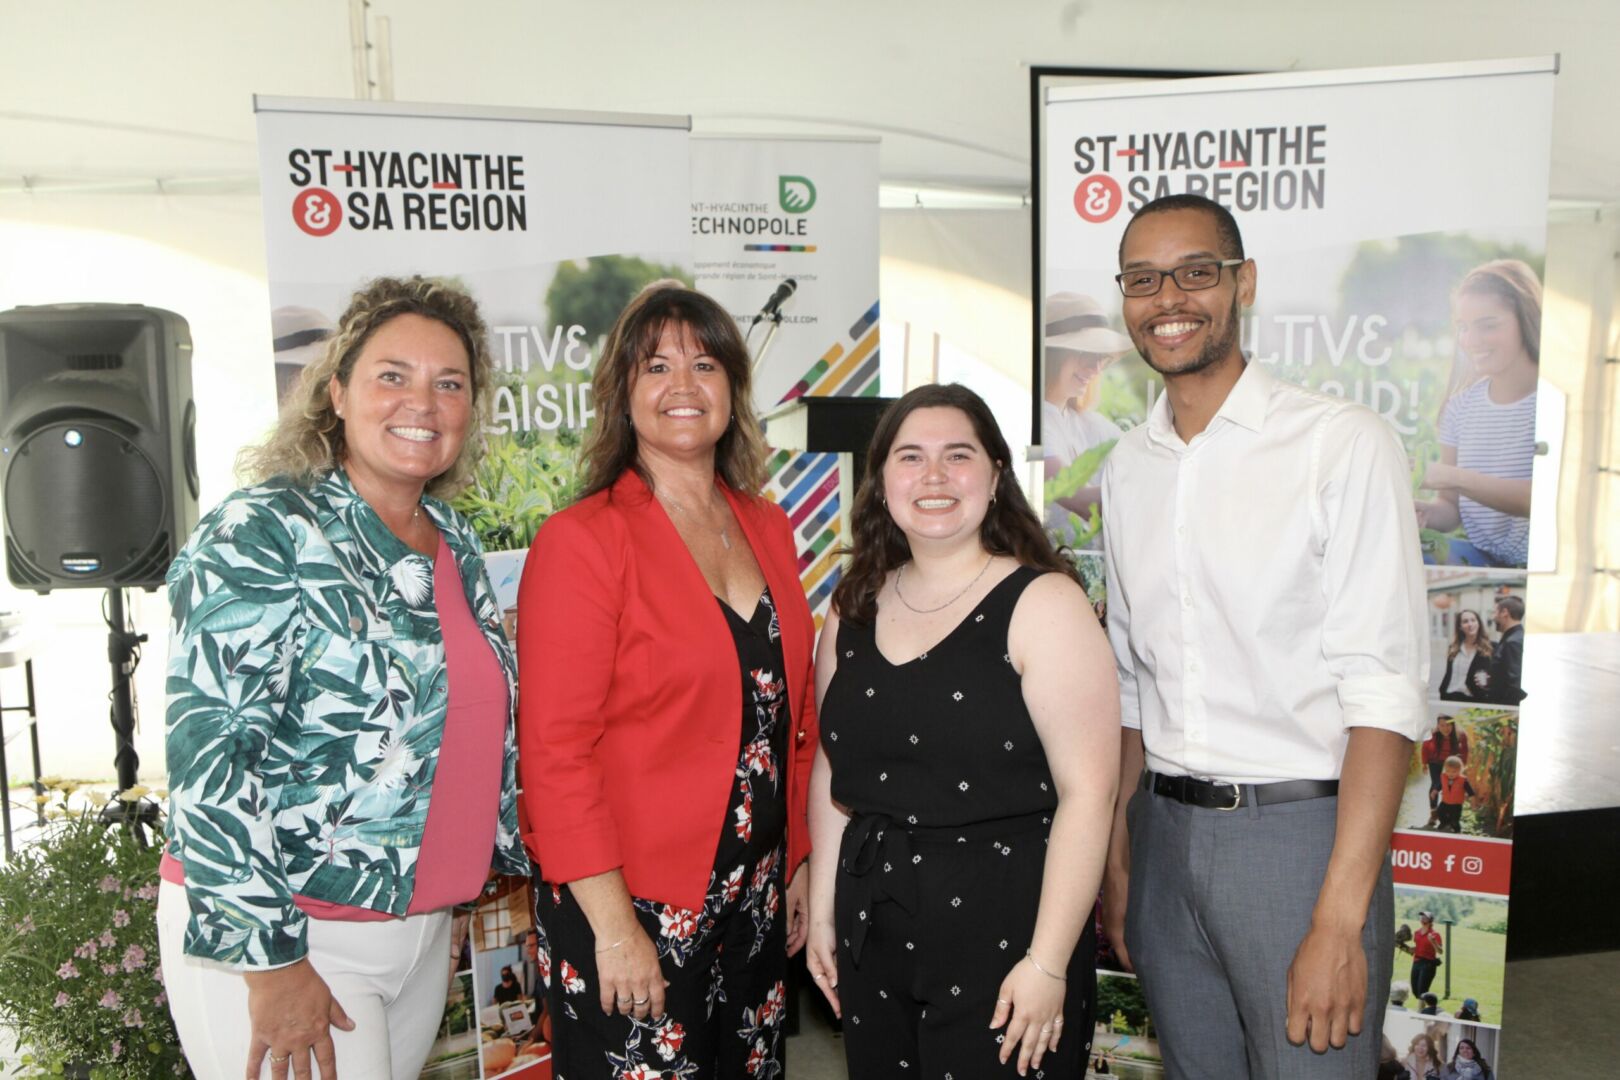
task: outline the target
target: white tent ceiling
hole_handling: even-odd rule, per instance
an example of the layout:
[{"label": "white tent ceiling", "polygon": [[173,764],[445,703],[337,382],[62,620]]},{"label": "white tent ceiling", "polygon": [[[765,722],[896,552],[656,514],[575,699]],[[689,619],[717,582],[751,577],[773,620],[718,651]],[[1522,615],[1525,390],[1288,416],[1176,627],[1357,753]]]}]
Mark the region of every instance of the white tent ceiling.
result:
[{"label": "white tent ceiling", "polygon": [[[1620,203],[1620,125],[1612,116],[1620,91],[1620,3],[1609,0],[1367,0],[1355,4],[1265,0],[831,0],[793,5],[776,0],[468,0],[460,4],[414,0],[372,0],[369,15],[390,20],[394,95],[398,100],[692,114],[697,131],[857,132],[882,134],[884,181],[1022,193],[1028,182],[1028,64],[1229,70],[1350,67],[1560,53],[1551,191],[1561,199]],[[163,182],[170,193],[252,191],[256,165],[250,94],[354,97],[348,0],[54,0],[0,0],[0,216],[35,191]],[[1479,177],[1519,166],[1490,145],[1479,146]]]}]

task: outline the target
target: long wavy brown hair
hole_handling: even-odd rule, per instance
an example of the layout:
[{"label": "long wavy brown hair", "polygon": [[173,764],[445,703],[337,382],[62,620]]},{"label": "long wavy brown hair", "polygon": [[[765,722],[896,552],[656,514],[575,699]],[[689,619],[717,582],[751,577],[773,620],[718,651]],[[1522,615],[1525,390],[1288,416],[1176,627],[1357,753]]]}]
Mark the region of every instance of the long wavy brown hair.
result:
[{"label": "long wavy brown hair", "polygon": [[715,447],[716,471],[732,490],[757,497],[766,481],[767,448],[752,402],[751,360],[735,319],[711,298],[671,279],[647,285],[624,309],[607,336],[593,376],[592,392],[597,414],[581,452],[585,477],[579,499],[611,487],[626,470],[634,470],[652,488],[652,481],[640,463],[636,433],[629,415],[631,390],[642,364],[656,352],[665,327],[673,323],[685,327],[703,351],[717,362],[728,378],[733,417]]},{"label": "long wavy brown hair", "polygon": [[960,384],[926,384],[903,395],[881,416],[869,446],[865,469],[851,510],[852,539],[844,550],[851,558],[831,601],[842,619],[865,626],[875,620],[878,596],[889,573],[912,559],[908,540],[892,518],[884,501],[883,470],[900,428],[910,413],[923,408],[955,408],[968,418],[979,442],[993,462],[996,471],[993,499],[980,526],[980,543],[988,554],[1011,556],[1023,566],[1065,574],[1079,583],[1077,570],[1055,550],[1015,478],[1011,452],[988,405],[976,393]]},{"label": "long wavy brown hair", "polygon": [[380,327],[400,315],[414,314],[442,323],[458,335],[469,359],[472,416],[460,452],[449,468],[426,484],[427,494],[448,500],[469,484],[485,447],[483,428],[489,418],[493,370],[487,342],[487,327],[473,298],[461,289],[439,280],[415,276],[407,278],[383,277],[370,281],[353,295],[320,359],[304,368],[270,435],[260,444],[242,449],[236,460],[240,480],[255,484],[279,475],[307,487],[339,465],[346,455],[345,429],[330,396],[330,382],[334,374],[341,385],[347,386],[361,351]]},{"label": "long wavy brown hair", "polygon": [[1464,615],[1472,614],[1475,618],[1478,629],[1475,641],[1475,648],[1480,655],[1488,657],[1493,656],[1494,648],[1488,637],[1486,624],[1478,612],[1470,608],[1459,611],[1454,623],[1454,637],[1448,649],[1448,659],[1454,659],[1466,643],[1462,620]]}]

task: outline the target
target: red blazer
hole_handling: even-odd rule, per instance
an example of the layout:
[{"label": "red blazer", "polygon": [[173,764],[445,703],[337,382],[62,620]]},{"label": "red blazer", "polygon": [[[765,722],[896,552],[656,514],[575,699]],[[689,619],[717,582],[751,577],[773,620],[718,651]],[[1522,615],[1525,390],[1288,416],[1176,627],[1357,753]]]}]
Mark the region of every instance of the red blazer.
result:
[{"label": "red blazer", "polygon": [[[626,471],[614,485],[552,516],[541,529],[526,560],[519,592],[519,762],[528,829],[523,838],[546,881],[560,884],[620,867],[632,895],[695,910],[703,906],[741,746],[742,687],[733,640],[725,616],[662,506],[634,471]],[[729,491],[725,492],[777,603],[792,722],[786,767],[788,876],[809,853],[807,814],[808,778],[818,735],[814,708],[813,623],[801,586],[793,534],[781,507]]]}]

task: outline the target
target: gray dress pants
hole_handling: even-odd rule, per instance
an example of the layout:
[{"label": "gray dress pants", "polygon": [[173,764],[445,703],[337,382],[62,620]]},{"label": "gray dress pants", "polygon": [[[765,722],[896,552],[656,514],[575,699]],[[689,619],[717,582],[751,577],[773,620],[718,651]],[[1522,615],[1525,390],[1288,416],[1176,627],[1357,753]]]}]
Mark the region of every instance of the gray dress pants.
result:
[{"label": "gray dress pants", "polygon": [[1361,1032],[1342,1049],[1319,1054],[1286,1039],[1287,971],[1308,928],[1334,842],[1338,798],[1331,797],[1224,811],[1197,808],[1139,789],[1126,808],[1132,861],[1125,939],[1157,1031],[1168,1080],[1368,1080],[1377,1073],[1383,1013],[1393,966],[1393,891],[1387,855],[1361,937],[1370,977]]}]

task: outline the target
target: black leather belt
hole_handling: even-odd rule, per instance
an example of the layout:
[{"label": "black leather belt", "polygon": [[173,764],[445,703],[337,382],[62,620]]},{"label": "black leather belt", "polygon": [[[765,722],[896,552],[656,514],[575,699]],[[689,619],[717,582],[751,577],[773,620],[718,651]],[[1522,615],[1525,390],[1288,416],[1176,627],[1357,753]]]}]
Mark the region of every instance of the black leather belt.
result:
[{"label": "black leather belt", "polygon": [[1335,796],[1340,788],[1338,780],[1305,780],[1260,784],[1238,784],[1144,771],[1143,787],[1154,795],[1170,798],[1182,803],[1205,809],[1232,811],[1249,804],[1268,805]]}]

